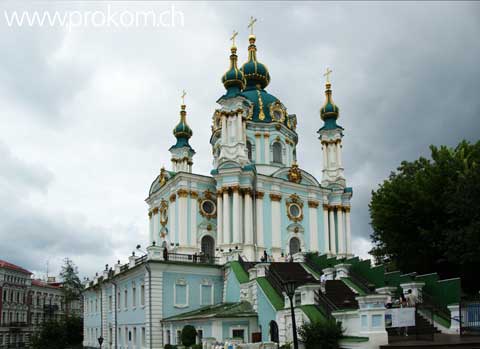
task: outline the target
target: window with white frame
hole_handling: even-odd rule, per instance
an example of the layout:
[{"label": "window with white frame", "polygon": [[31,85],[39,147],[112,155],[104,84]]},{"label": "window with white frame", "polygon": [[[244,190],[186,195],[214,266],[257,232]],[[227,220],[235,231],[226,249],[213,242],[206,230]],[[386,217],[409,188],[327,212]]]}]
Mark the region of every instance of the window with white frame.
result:
[{"label": "window with white frame", "polygon": [[181,343],[181,330],[177,330],[176,333],[176,341],[175,345],[176,344],[180,345]]},{"label": "window with white frame", "polygon": [[113,307],[113,302],[111,294],[109,297],[109,311],[112,311]]},{"label": "window with white frame", "polygon": [[188,307],[189,287],[185,279],[177,279],[174,285],[174,306],[180,308]]},{"label": "window with white frame", "polygon": [[245,341],[245,337],[246,329],[247,328],[238,326],[238,327],[231,328],[230,334],[231,332],[231,338],[234,339],[240,338],[244,341]]},{"label": "window with white frame", "polygon": [[278,142],[274,142],[272,146],[273,160],[274,163],[278,163],[281,164],[282,162],[282,147],[281,143],[277,141]]},{"label": "window with white frame", "polygon": [[214,296],[214,292],[213,283],[209,280],[202,280],[201,284],[200,285],[200,304],[203,305],[211,305],[215,302],[213,302]]},{"label": "window with white frame", "polygon": [[127,309],[128,307],[128,291],[126,288],[124,291],[124,308]]},{"label": "window with white frame", "polygon": [[133,329],[133,342],[134,348],[137,344],[137,329],[135,326]]},{"label": "window with white frame", "polygon": [[146,334],[145,327],[142,327],[141,332],[141,342],[143,348],[146,344]]},{"label": "window with white frame", "polygon": [[135,283],[132,283],[132,307],[136,307],[136,287]]},{"label": "window with white frame", "polygon": [[145,304],[145,287],[142,283],[140,291],[140,302],[141,306],[144,306]]}]

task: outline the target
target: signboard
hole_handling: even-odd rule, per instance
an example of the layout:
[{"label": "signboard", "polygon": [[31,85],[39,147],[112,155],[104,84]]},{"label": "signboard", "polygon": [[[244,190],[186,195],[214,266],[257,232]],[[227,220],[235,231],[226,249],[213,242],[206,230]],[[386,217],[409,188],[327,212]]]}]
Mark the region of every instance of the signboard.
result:
[{"label": "signboard", "polygon": [[409,308],[397,308],[387,309],[385,313],[385,328],[402,327],[406,327],[415,326],[415,307]]}]

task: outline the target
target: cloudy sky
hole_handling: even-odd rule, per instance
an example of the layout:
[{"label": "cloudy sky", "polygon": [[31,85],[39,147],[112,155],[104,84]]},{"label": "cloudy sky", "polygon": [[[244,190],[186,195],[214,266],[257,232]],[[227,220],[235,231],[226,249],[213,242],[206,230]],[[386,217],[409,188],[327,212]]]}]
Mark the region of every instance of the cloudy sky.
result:
[{"label": "cloudy sky", "polygon": [[454,145],[462,139],[476,141],[480,133],[480,3],[425,2],[421,3],[279,2],[249,2],[175,3],[175,11],[182,12],[184,23],[177,17],[174,26],[111,26],[87,24],[66,26],[9,26],[6,17],[23,11],[54,14],[99,12],[116,11],[153,11],[158,14],[173,10],[170,3],[89,2],[46,2],[0,3],[0,42],[3,53],[0,57],[0,257],[25,267],[40,275],[45,272],[47,260],[53,275],[58,271],[64,257],[70,257],[79,267],[82,275],[91,275],[120,258],[124,262],[137,243],[145,245],[148,238],[146,198],[149,186],[162,165],[170,166],[168,148],[175,141],[170,130],[177,123],[181,89],[187,89],[188,120],[194,131],[192,146],[197,150],[193,171],[207,175],[211,168],[209,141],[210,120],[218,99],[224,91],[219,78],[228,67],[229,37],[233,29],[239,30],[238,42],[240,61],[246,60],[248,19],[252,15],[258,18],[256,30],[259,60],[268,65],[272,78],[268,91],[279,98],[298,119],[299,146],[297,151],[300,167],[321,178],[320,145],[315,132],[321,125],[318,111],[324,100],[324,69],[331,66],[334,98],[341,109],[340,124],[345,128],[344,161],[348,183],[354,188],[352,225],[355,253],[365,256],[370,247],[368,203],[371,191],[403,160],[411,160],[428,153],[428,144]]}]

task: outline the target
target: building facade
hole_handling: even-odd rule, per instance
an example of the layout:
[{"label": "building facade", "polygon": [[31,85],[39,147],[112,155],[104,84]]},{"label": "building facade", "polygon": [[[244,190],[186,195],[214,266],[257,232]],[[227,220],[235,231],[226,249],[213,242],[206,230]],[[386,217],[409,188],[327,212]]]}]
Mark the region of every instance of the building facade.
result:
[{"label": "building facade", "polygon": [[[6,261],[0,260],[0,348],[15,348],[28,347],[32,335],[40,330],[43,323],[50,320],[60,320],[66,315],[66,306],[61,283],[55,282],[55,278],[49,278],[48,282],[40,280],[32,279],[32,273],[21,267],[13,264]],[[70,315],[82,316],[82,307],[83,303],[80,301],[73,301],[70,306]]]}]

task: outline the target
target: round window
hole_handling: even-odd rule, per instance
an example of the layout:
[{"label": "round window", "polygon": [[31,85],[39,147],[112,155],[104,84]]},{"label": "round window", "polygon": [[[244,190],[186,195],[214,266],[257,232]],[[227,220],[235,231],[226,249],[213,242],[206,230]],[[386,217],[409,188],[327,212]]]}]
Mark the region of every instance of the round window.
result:
[{"label": "round window", "polygon": [[301,214],[301,208],[296,204],[291,204],[289,207],[289,212],[291,216],[296,218],[300,216]]},{"label": "round window", "polygon": [[215,213],[216,207],[215,203],[213,201],[209,200],[204,200],[201,205],[202,209],[205,213],[209,215],[213,215]]}]

